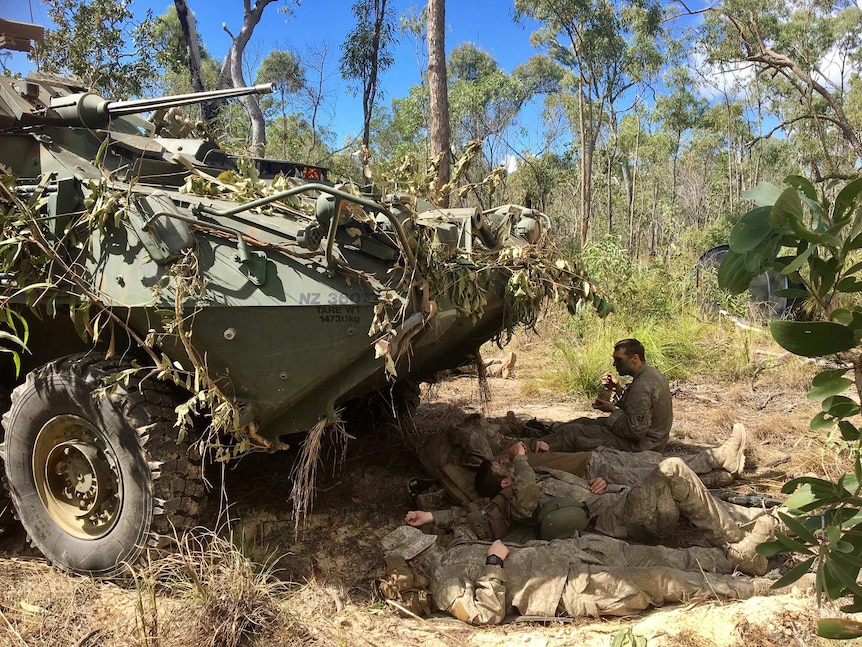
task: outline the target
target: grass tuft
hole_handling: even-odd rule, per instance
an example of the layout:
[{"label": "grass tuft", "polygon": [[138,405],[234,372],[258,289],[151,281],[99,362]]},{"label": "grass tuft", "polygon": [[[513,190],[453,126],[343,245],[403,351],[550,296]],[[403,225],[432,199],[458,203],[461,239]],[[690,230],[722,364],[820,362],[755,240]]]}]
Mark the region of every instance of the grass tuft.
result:
[{"label": "grass tuft", "polygon": [[196,634],[206,637],[206,644],[212,647],[237,647],[253,637],[266,636],[278,625],[279,615],[278,600],[292,586],[274,577],[273,561],[260,565],[248,559],[230,540],[208,530],[199,529],[176,538],[176,552],[152,561],[141,569],[131,569],[138,589],[139,619],[139,638],[142,644],[148,644],[148,637],[159,635],[155,612],[156,592],[165,592],[192,601]]}]

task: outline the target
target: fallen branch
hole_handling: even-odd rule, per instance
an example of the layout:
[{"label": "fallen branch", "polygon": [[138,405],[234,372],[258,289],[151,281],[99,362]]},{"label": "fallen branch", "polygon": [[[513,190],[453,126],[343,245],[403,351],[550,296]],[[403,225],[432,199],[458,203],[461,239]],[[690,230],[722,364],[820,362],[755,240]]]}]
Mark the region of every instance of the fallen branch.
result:
[{"label": "fallen branch", "polygon": [[420,616],[417,615],[398,603],[390,599],[386,599],[386,603],[394,607],[405,614],[421,622],[433,631],[445,639],[453,640],[456,644],[467,647],[465,643],[447,634]]}]

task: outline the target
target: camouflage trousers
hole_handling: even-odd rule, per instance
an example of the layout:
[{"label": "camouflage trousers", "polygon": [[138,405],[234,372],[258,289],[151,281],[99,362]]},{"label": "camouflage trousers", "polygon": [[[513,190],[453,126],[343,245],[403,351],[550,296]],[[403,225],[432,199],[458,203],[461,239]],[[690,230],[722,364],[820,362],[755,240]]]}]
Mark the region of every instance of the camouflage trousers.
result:
[{"label": "camouflage trousers", "polygon": [[553,424],[552,433],[541,438],[548,444],[552,451],[561,452],[571,452],[590,451],[599,447],[607,447],[629,452],[640,451],[639,440],[618,436],[602,419],[584,418],[579,418],[570,422]]},{"label": "camouflage trousers", "polygon": [[694,472],[678,457],[663,459],[639,487],[632,488],[627,497],[623,510],[629,537],[639,540],[646,540],[667,535],[674,527],[681,515],[704,532],[713,544],[734,543],[740,541],[745,535],[744,527],[752,523],[754,519],[762,513],[759,509],[740,506],[722,501],[712,496]]},{"label": "camouflage trousers", "polygon": [[700,597],[717,597],[727,599],[743,599],[751,597],[758,593],[752,580],[733,576],[680,570],[666,567],[628,568],[608,568],[571,564],[560,602],[562,611],[574,618],[588,616],[597,618],[603,615],[626,616],[635,614],[649,607],[660,607],[667,603],[681,602]]}]

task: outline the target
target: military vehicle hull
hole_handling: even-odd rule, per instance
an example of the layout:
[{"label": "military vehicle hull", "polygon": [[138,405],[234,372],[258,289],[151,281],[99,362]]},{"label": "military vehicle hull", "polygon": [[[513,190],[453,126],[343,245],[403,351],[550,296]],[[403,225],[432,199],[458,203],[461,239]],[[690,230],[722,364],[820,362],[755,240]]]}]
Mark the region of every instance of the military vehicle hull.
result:
[{"label": "military vehicle hull", "polygon": [[[531,322],[544,299],[564,293],[571,303],[591,296],[588,286],[563,261],[551,262],[547,217],[522,207],[441,209],[410,196],[376,194],[326,182],[324,168],[274,160],[237,160],[206,140],[179,137],[132,114],[139,103],[107,102],[60,77],[35,76],[25,81],[0,78],[0,197],[5,246],[0,246],[2,306],[6,340],[26,341],[27,351],[8,346],[0,384],[11,396],[3,414],[2,457],[10,498],[32,542],[54,563],[69,570],[103,576],[114,575],[173,532],[196,524],[207,499],[200,473],[205,461],[229,459],[251,449],[277,450],[309,430],[339,424],[342,407],[401,381],[419,382],[469,361],[483,342]],[[542,267],[550,272],[534,291],[524,282]],[[147,110],[181,103],[168,99],[145,102]]]}]

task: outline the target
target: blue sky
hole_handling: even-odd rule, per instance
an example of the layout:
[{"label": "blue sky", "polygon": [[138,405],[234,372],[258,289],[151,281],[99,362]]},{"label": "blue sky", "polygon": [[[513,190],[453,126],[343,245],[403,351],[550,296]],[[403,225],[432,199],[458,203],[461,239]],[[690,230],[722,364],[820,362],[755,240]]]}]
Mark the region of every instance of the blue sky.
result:
[{"label": "blue sky", "polygon": [[[328,42],[332,67],[337,66],[341,43],[356,22],[351,11],[352,0],[304,0],[290,18],[276,10],[285,2],[274,3],[268,7],[250,42],[247,53],[257,51],[262,56],[274,48],[287,48],[301,52],[307,44]],[[472,42],[492,55],[501,67],[509,71],[537,52],[529,43],[531,29],[515,23],[512,17],[514,2],[503,0],[449,0],[446,9],[447,34],[446,39],[447,51],[466,41]],[[224,21],[235,34],[242,23],[242,4],[240,0],[187,0],[196,17],[205,47],[219,60],[225,55],[229,47],[229,36],[221,29]],[[395,50],[395,65],[383,75],[381,86],[386,94],[384,101],[388,104],[390,99],[405,96],[410,86],[419,82],[420,72],[413,41],[405,37]],[[349,96],[347,85],[337,73],[329,78],[335,104],[332,127],[340,136],[361,131],[362,113],[360,98]],[[49,26],[46,8],[39,0],[0,0],[0,17],[26,21],[32,21]],[[150,8],[156,16],[173,4],[168,0],[132,0],[133,11],[140,14]],[[417,11],[425,4],[420,0],[393,0],[397,15],[406,14],[412,7]],[[24,55],[16,55],[9,65],[16,71],[27,72],[32,66]]]}]

